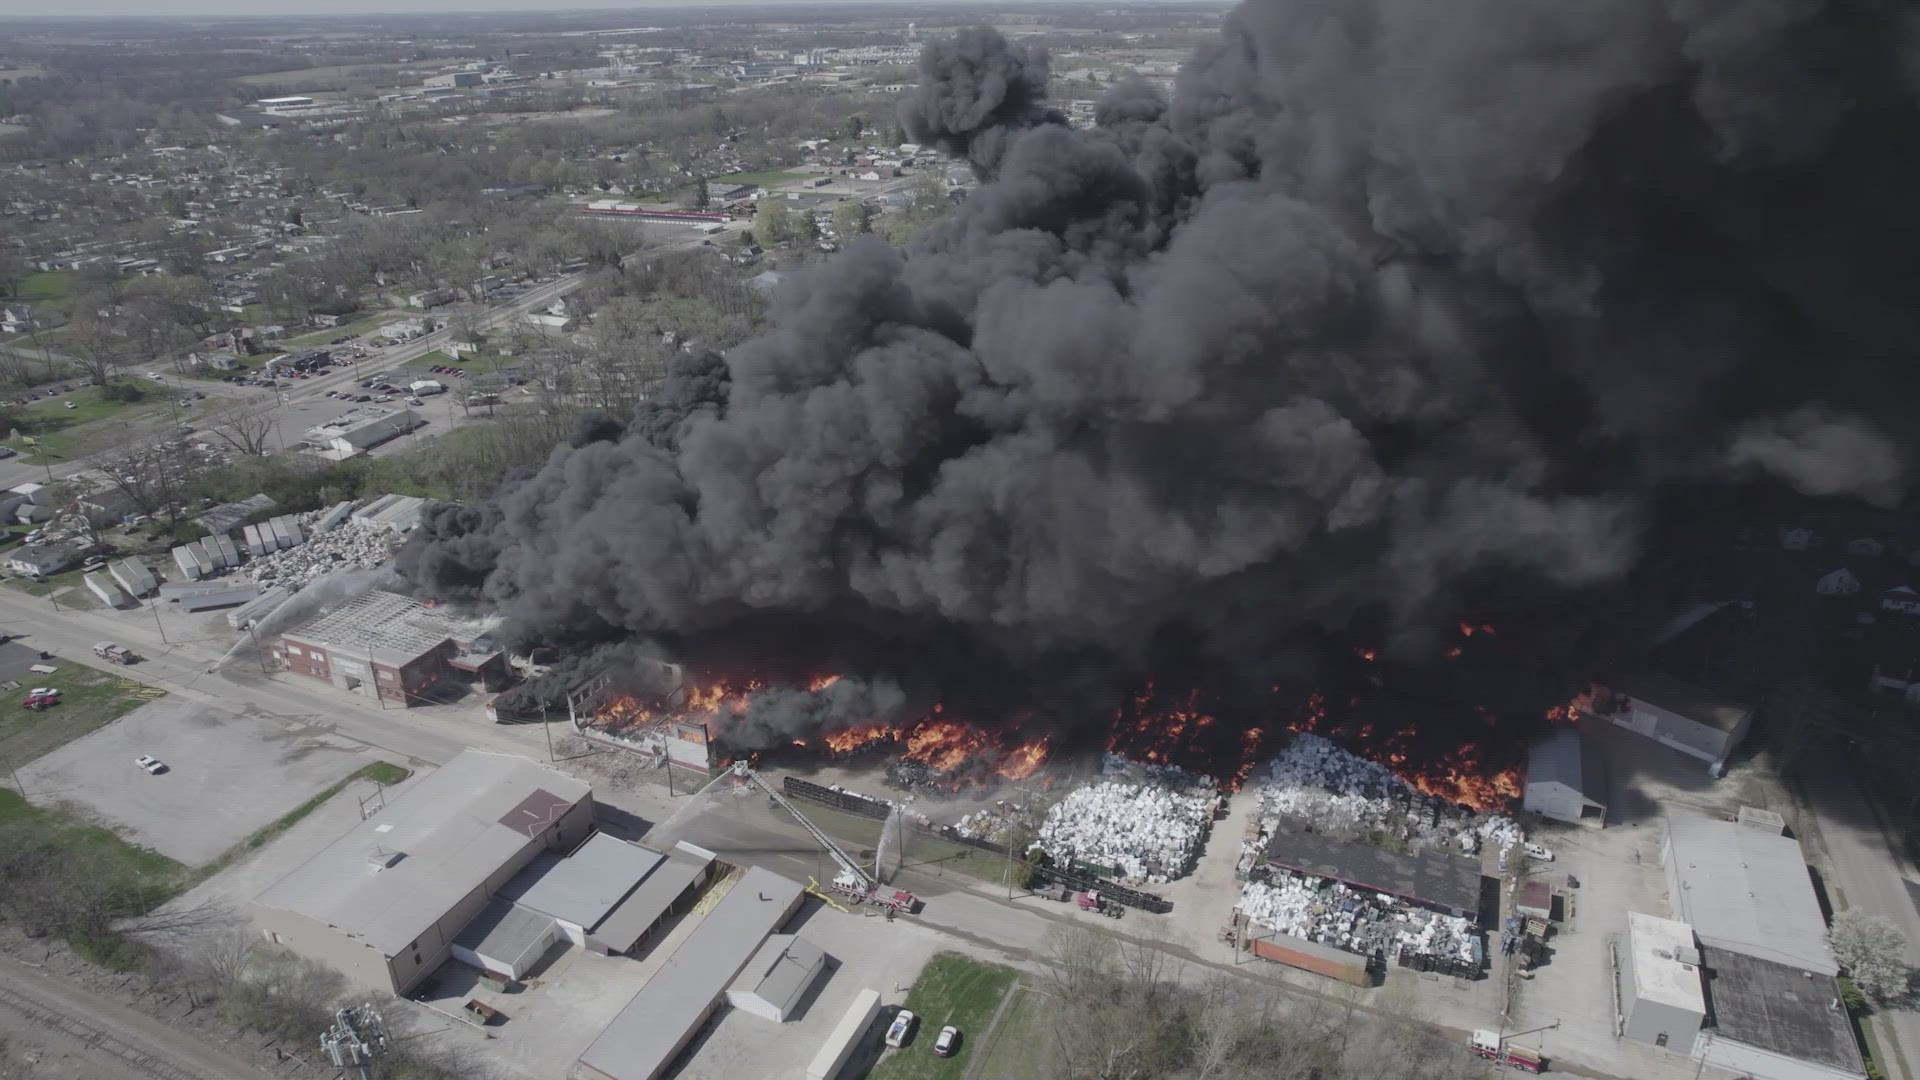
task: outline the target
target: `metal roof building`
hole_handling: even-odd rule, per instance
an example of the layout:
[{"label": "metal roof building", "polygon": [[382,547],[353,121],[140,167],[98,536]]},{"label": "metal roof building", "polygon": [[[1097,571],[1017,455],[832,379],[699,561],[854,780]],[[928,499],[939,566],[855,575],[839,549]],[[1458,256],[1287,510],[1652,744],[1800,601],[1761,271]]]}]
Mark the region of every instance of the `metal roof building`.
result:
[{"label": "metal roof building", "polygon": [[1669,894],[1674,917],[1692,926],[1702,945],[1718,950],[1728,950],[1828,976],[1837,975],[1839,968],[1826,938],[1826,927],[1798,841],[1755,825],[1676,812],[1668,817],[1668,833],[1663,853]]},{"label": "metal roof building", "polygon": [[825,969],[826,955],[818,946],[794,935],[775,934],[753,955],[727,990],[727,1001],[734,1007],[776,1023],[784,1022]]},{"label": "metal roof building", "polygon": [[1598,755],[1590,752],[1581,733],[1574,727],[1559,727],[1530,750],[1523,803],[1524,810],[1569,823],[1603,825],[1606,811],[1606,786]]},{"label": "metal roof building", "polygon": [[676,1058],[765,939],[787,921],[799,907],[805,891],[801,885],[758,866],[748,870],[652,978],[615,1017],[577,1060],[581,1074],[600,1080],[654,1080]]},{"label": "metal roof building", "polygon": [[158,582],[151,570],[139,560],[130,558],[123,558],[112,561],[109,565],[109,573],[129,595],[136,597],[143,596],[157,588]]},{"label": "metal roof building", "polygon": [[466,750],[421,780],[255,898],[254,917],[270,938],[348,974],[361,984],[402,994],[446,958],[457,937],[486,906],[493,893],[542,852],[574,846],[591,831],[592,801],[589,785],[521,757]]},{"label": "metal roof building", "polygon": [[1366,844],[1282,829],[1271,838],[1266,854],[1267,862],[1296,872],[1338,881],[1470,918],[1478,918],[1481,909],[1482,877],[1478,860],[1428,849],[1414,854],[1399,854]]}]

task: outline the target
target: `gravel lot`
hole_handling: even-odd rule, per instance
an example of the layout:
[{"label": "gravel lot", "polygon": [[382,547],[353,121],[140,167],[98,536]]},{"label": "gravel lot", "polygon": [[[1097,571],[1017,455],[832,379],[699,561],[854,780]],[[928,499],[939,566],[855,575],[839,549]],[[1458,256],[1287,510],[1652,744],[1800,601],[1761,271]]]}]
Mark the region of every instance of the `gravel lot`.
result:
[{"label": "gravel lot", "polygon": [[[18,770],[30,801],[73,803],[136,842],[189,865],[204,865],[257,829],[272,822],[370,760],[360,745],[302,725],[236,715],[186,700],[166,699],[142,707]],[[133,763],[142,753],[156,756],[170,767],[160,776],[147,776]]]}]

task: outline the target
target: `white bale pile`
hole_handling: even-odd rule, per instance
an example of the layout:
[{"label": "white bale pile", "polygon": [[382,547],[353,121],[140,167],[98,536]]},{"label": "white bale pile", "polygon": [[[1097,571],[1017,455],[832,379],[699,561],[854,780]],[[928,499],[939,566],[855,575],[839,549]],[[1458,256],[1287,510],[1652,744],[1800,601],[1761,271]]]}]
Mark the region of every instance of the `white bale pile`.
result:
[{"label": "white bale pile", "polygon": [[1475,944],[1480,932],[1472,920],[1418,908],[1391,897],[1339,883],[1291,874],[1275,874],[1271,881],[1250,880],[1244,888],[1238,910],[1253,923],[1288,935],[1357,953],[1392,958],[1404,952],[1471,964],[1475,961]]},{"label": "white bale pile", "polygon": [[1138,766],[1110,753],[1102,770],[1111,778],[1073,791],[1048,811],[1034,845],[1059,864],[1081,861],[1111,868],[1123,878],[1159,884],[1191,873],[1201,854],[1219,801],[1215,781],[1170,767]]},{"label": "white bale pile", "polygon": [[299,523],[310,536],[304,544],[265,555],[248,564],[249,577],[256,583],[277,585],[296,590],[320,578],[341,570],[371,569],[382,565],[391,555],[396,539],[393,533],[349,519],[330,531],[318,532],[311,527],[324,516],[322,512],[299,515]]},{"label": "white bale pile", "polygon": [[[1447,847],[1469,855],[1478,853],[1486,843],[1501,851],[1523,839],[1519,824],[1506,815],[1478,812],[1421,793],[1384,766],[1353,753],[1320,736],[1302,732],[1258,774],[1257,816],[1263,836],[1270,836],[1284,817],[1303,822],[1319,832],[1346,839],[1362,839],[1374,835],[1391,835],[1414,848]],[[1243,845],[1242,870],[1249,868],[1257,858],[1262,841],[1247,840]]]}]

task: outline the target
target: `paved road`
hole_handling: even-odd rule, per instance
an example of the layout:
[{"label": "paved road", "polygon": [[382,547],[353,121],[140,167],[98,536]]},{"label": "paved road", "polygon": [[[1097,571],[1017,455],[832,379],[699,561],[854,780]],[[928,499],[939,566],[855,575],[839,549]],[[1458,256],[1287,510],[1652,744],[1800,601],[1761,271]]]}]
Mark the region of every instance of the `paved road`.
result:
[{"label": "paved road", "polygon": [[[1811,764],[1804,786],[1816,816],[1828,893],[1836,910],[1857,909],[1889,920],[1907,935],[1907,962],[1920,964],[1920,917],[1912,900],[1913,876],[1887,835],[1870,802],[1843,761],[1836,759]],[[1899,1053],[1883,1055],[1895,1059],[1885,1063],[1889,1077],[1920,1080],[1920,1014],[1911,1009],[1893,1009],[1880,1012],[1875,1019],[1876,1030],[1897,1040]]]},{"label": "paved road", "polygon": [[199,1080],[258,1080],[259,1070],[207,1042],[203,1036],[175,1029],[118,1002],[42,972],[11,957],[0,955],[0,985],[11,993],[0,999],[0,1009],[11,1009],[40,1022],[61,1026],[83,1040],[95,1033],[122,1045],[102,1041],[103,1048],[120,1053],[126,1061],[126,1069],[113,1075],[132,1077],[193,1077]]}]

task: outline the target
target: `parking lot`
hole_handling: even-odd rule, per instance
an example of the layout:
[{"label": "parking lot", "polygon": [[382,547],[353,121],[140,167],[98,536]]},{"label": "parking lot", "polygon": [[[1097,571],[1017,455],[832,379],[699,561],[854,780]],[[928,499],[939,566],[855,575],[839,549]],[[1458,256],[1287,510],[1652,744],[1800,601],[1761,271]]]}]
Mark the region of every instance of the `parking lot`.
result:
[{"label": "parking lot", "polygon": [[[17,770],[25,790],[32,801],[73,803],[133,841],[189,865],[206,864],[256,830],[276,820],[370,760],[359,745],[304,725],[239,716],[186,700],[168,699],[149,704]],[[167,772],[151,777],[134,764],[140,755],[154,755],[168,766]]]}]

